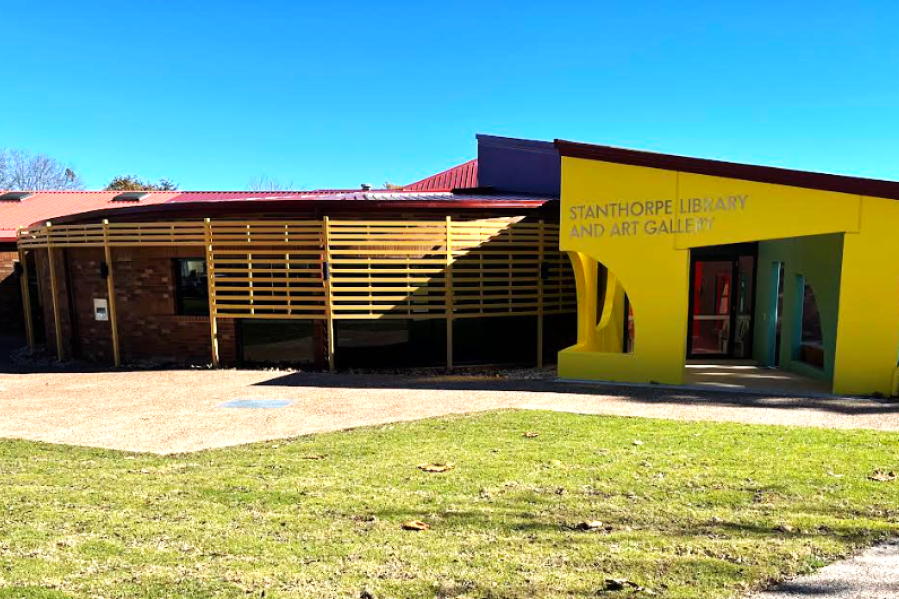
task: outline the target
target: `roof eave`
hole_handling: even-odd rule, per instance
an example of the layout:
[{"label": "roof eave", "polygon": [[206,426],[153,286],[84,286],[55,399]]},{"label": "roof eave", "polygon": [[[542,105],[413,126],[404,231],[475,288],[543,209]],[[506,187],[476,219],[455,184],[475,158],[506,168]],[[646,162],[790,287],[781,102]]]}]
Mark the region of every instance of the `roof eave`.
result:
[{"label": "roof eave", "polygon": [[899,182],[780,168],[666,154],[555,139],[555,145],[561,156],[585,159],[689,173],[818,190],[899,200]]},{"label": "roof eave", "polygon": [[[233,200],[167,203],[140,206],[99,209],[52,219],[53,224],[72,224],[116,217],[132,220],[140,216],[155,217],[168,214],[183,217],[193,216],[212,217],[228,214],[234,215],[259,212],[299,213],[312,215],[323,212],[381,211],[432,210],[484,210],[537,209],[554,200],[549,198],[534,199],[466,200],[457,199],[420,201],[416,200],[382,201],[378,200],[255,200],[243,202]],[[30,226],[41,226],[47,221],[42,219]]]}]

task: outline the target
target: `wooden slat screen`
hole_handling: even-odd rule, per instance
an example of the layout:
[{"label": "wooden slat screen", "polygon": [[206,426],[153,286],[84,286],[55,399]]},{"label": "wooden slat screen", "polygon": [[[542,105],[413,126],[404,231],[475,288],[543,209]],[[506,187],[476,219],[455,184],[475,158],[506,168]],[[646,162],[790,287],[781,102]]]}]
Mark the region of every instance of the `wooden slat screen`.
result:
[{"label": "wooden slat screen", "polygon": [[[559,226],[515,218],[453,220],[330,220],[326,232],[325,221],[234,221],[122,223],[109,223],[109,247],[207,246],[211,312],[215,317],[325,319],[328,314],[329,296],[332,319],[422,319],[528,315],[573,312],[577,308],[573,275],[566,256],[558,251]],[[104,247],[104,224],[64,225],[19,230],[19,245],[22,250],[73,247]]]},{"label": "wooden slat screen", "polygon": [[[109,223],[109,247],[124,247],[147,246],[145,247],[204,245],[204,223],[188,222],[177,222],[165,223],[154,222],[150,223]],[[89,224],[87,225],[68,225],[48,226],[35,229],[20,229],[18,243],[23,249],[35,249],[49,247],[104,247],[104,224]]]},{"label": "wooden slat screen", "polygon": [[212,314],[219,317],[262,318],[291,318],[320,319],[325,317],[325,294],[323,270],[323,230],[321,221],[276,222],[272,221],[242,222],[219,221],[210,223],[210,241],[208,273],[212,280],[210,301]]},{"label": "wooden slat screen", "polygon": [[335,319],[408,318],[415,319],[445,317],[446,291],[446,221],[331,221],[330,245],[333,309]]}]

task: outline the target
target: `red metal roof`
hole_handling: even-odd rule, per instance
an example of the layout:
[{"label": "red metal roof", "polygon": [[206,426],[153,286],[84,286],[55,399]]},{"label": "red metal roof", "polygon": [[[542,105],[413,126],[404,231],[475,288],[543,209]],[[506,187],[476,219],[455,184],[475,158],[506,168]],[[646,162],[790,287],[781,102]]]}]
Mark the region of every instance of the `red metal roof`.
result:
[{"label": "red metal roof", "polygon": [[294,198],[325,193],[351,193],[360,190],[352,189],[335,189],[331,190],[291,191],[191,191],[177,192],[175,196],[166,201],[175,203],[188,202],[221,201],[237,200],[238,201]]},{"label": "red metal roof", "polygon": [[411,191],[449,191],[454,189],[473,188],[478,187],[478,160],[474,159],[467,162],[426,178],[414,183],[404,186],[404,190]]},{"label": "red metal roof", "polygon": [[[112,201],[122,191],[37,191],[21,201],[0,201],[0,243],[12,242],[16,241],[16,227],[24,227],[65,216],[106,209],[118,209],[127,207],[151,205],[172,202],[189,202],[289,198],[326,193],[342,193],[348,190],[316,190],[303,192],[258,192],[236,191],[182,191],[166,192],[150,191],[138,201]],[[351,194],[357,190],[349,190]]]},{"label": "red metal roof", "polygon": [[72,215],[54,220],[58,224],[97,222],[102,218],[118,219],[123,222],[138,220],[142,218],[177,218],[231,217],[247,214],[265,213],[271,215],[301,214],[305,215],[416,210],[529,210],[541,208],[557,201],[555,197],[541,197],[527,194],[487,193],[417,192],[397,190],[357,191],[341,193],[325,193],[307,192],[275,197],[236,198],[215,200],[164,202],[151,205],[114,209],[100,209]]},{"label": "red metal roof", "polygon": [[116,191],[38,191],[20,201],[0,201],[0,242],[16,242],[16,229],[21,226],[26,227],[34,223],[48,220],[76,213],[106,208],[113,208],[129,206],[156,204],[165,202],[177,196],[181,192],[150,192],[138,201],[111,201],[122,192]]},{"label": "red metal roof", "polygon": [[422,205],[435,202],[462,201],[474,205],[480,202],[494,202],[496,206],[525,200],[525,198],[497,196],[482,198],[467,196],[463,198],[446,193],[454,189],[477,188],[478,160],[474,159],[397,190],[373,190],[345,189],[302,191],[194,191],[150,192],[138,201],[112,201],[119,191],[55,191],[37,192],[21,201],[0,201],[0,242],[16,241],[16,227],[25,227],[66,216],[87,213],[101,213],[108,217],[114,217],[114,209],[170,203],[227,202],[264,202],[284,206],[280,201],[299,200],[315,203],[324,201],[365,202],[376,204],[400,202],[416,202]]}]

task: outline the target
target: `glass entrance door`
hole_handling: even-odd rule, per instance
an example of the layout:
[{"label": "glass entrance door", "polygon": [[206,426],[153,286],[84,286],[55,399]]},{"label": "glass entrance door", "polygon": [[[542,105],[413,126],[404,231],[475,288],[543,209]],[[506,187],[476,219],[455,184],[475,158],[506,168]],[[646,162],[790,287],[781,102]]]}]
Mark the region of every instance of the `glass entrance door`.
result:
[{"label": "glass entrance door", "polygon": [[691,276],[690,319],[688,335],[688,355],[692,358],[710,357],[721,358],[750,358],[752,353],[751,347],[755,256],[732,248],[709,248],[704,255],[694,257],[691,263]]},{"label": "glass entrance door", "polygon": [[691,342],[690,353],[694,356],[727,356],[730,352],[733,280],[733,261],[697,260],[693,266],[693,279],[691,325]]}]

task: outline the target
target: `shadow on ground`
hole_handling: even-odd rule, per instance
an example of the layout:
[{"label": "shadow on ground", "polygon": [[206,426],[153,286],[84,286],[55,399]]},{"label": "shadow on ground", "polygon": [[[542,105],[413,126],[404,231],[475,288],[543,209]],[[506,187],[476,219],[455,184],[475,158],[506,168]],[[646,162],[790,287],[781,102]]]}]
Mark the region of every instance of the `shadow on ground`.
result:
[{"label": "shadow on ground", "polygon": [[[525,379],[492,374],[488,371],[480,370],[467,374],[463,372],[449,375],[440,372],[409,374],[376,374],[297,372],[275,375],[254,385],[266,387],[357,389],[385,389],[463,391],[484,391],[599,396],[647,405],[677,405],[748,408],[754,407],[783,410],[811,409],[847,415],[866,415],[899,414],[899,403],[877,400],[863,400],[832,398],[810,398],[730,392],[726,390],[704,390],[625,386],[608,383],[572,383],[543,378]],[[11,358],[11,354],[23,351],[24,340],[18,337],[0,337],[0,374],[52,373],[94,373],[111,371],[110,367],[75,361],[59,363],[52,354],[45,351],[35,359],[18,361]],[[121,368],[116,371],[129,371],[185,369],[184,366],[171,365],[154,368]]]},{"label": "shadow on ground", "polygon": [[681,390],[664,387],[647,387],[621,386],[608,383],[575,383],[545,380],[514,379],[484,375],[412,375],[301,373],[288,373],[255,384],[261,386],[304,387],[323,387],[349,389],[389,389],[549,393],[603,396],[645,404],[688,404],[693,406],[756,407],[783,409],[814,409],[849,415],[876,414],[899,414],[899,404],[876,400],[863,400],[832,398],[796,398],[712,390],[707,391]]}]

